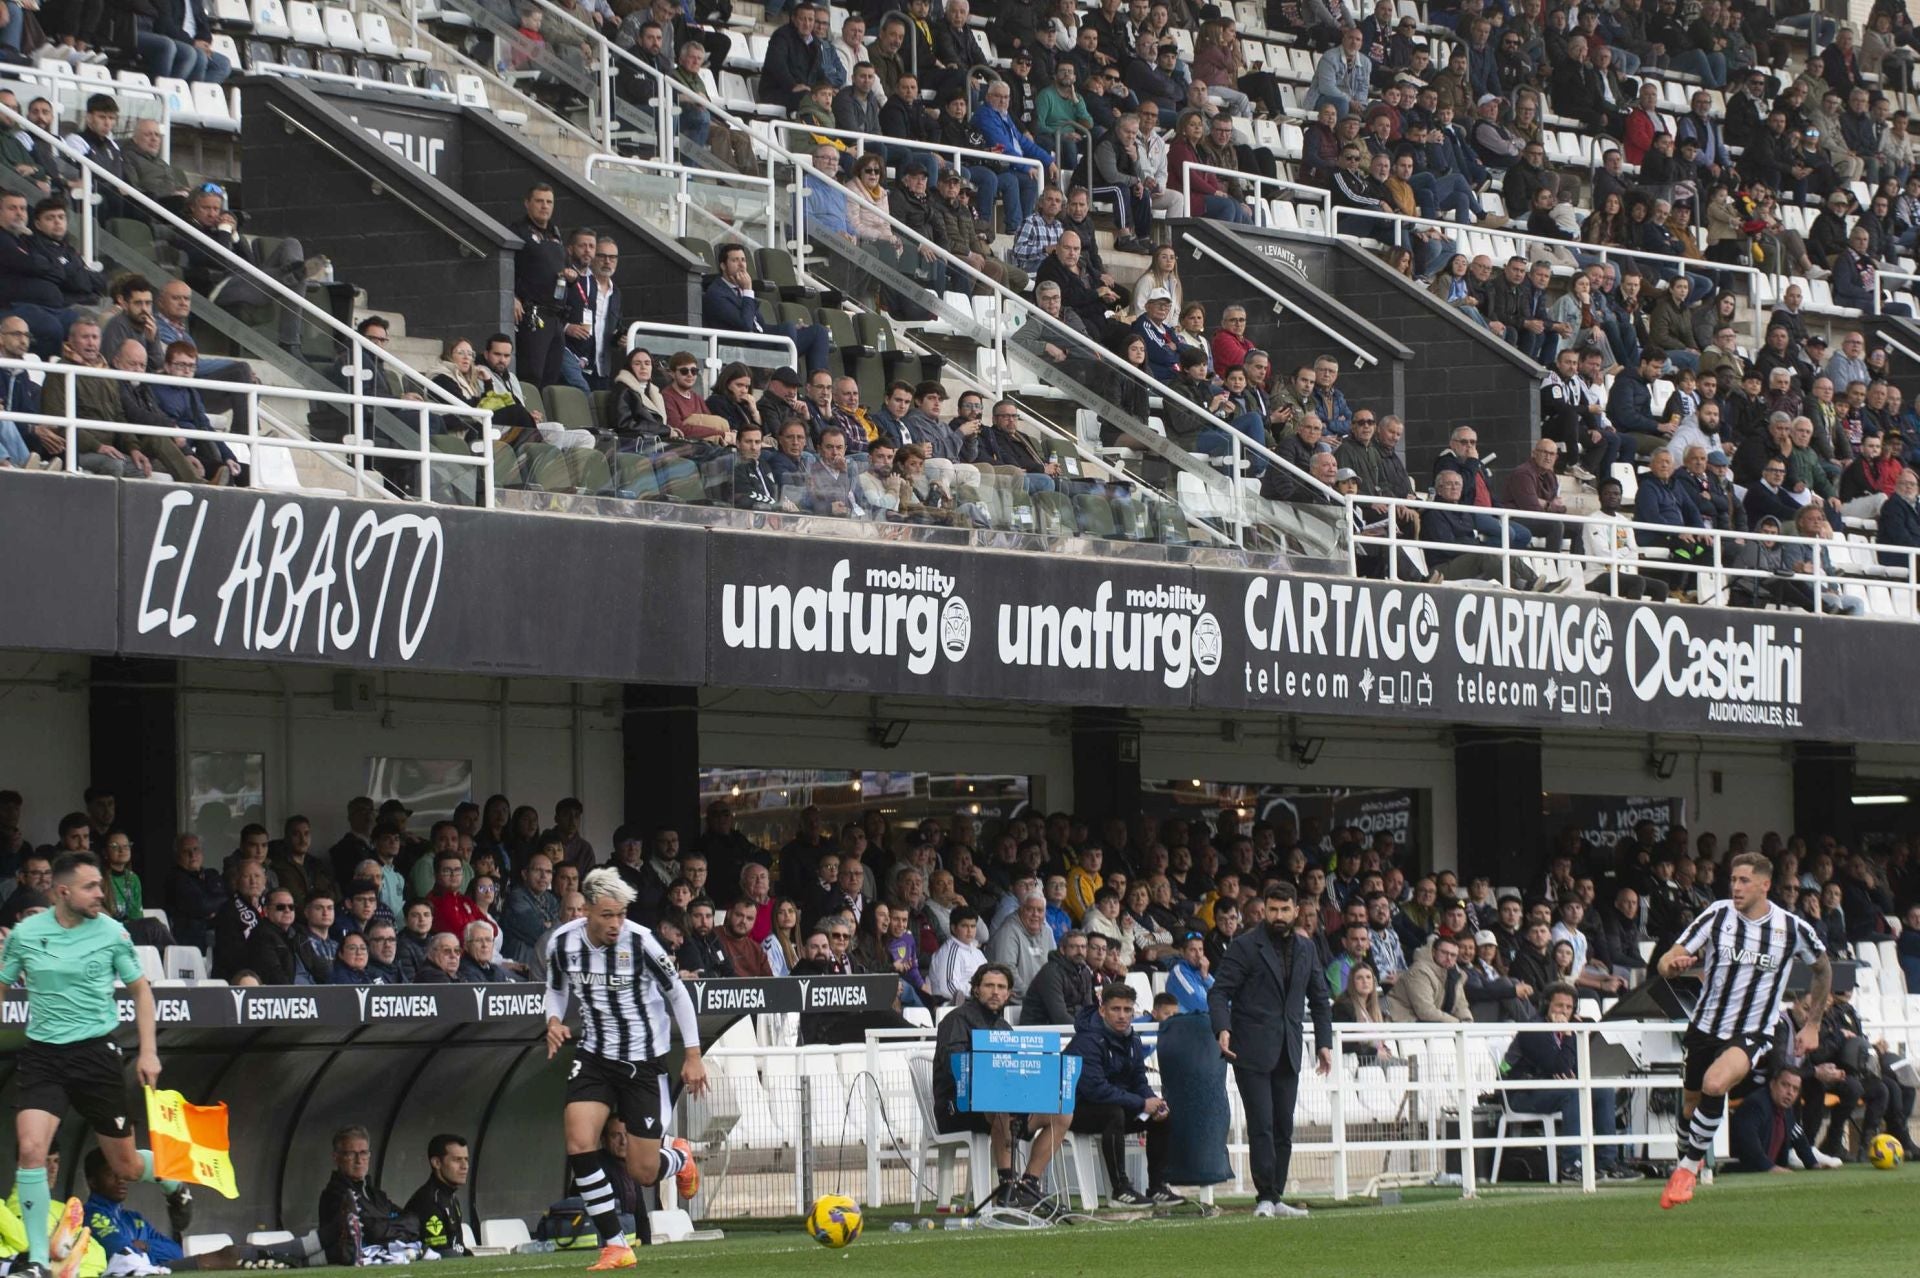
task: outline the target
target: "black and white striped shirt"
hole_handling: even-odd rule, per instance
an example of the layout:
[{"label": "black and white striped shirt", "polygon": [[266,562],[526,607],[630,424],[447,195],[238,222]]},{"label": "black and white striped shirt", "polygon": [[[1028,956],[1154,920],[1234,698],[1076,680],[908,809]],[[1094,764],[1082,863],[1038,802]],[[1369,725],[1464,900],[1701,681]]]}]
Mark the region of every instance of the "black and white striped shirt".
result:
[{"label": "black and white striped shirt", "polygon": [[1793,960],[1814,961],[1826,952],[1819,936],[1807,921],[1769,901],[1767,915],[1754,921],[1738,912],[1731,900],[1722,899],[1702,911],[1679,938],[1679,944],[1701,960],[1703,992],[1690,1020],[1694,1029],[1725,1040],[1768,1034],[1779,1016]]},{"label": "black and white striped shirt", "polygon": [[626,920],[611,946],[594,946],[587,933],[588,919],[567,922],[550,933],[544,954],[548,976],[547,1008],[550,1016],[564,1018],[570,995],[578,1000],[582,1017],[581,1050],[609,1059],[627,1062],[657,1059],[669,1054],[673,1025],[678,1024],[684,1046],[698,1048],[700,1041],[692,1001],[671,960],[649,929]]}]

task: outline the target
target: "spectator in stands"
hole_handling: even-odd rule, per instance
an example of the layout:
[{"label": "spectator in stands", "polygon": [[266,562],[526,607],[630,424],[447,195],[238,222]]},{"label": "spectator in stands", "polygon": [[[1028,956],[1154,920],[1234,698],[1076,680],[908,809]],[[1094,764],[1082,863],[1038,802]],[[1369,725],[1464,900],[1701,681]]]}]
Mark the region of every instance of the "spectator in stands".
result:
[{"label": "spectator in stands", "polygon": [[1781,1069],[1765,1085],[1748,1093],[1731,1115],[1729,1131],[1733,1157],[1726,1169],[1733,1171],[1761,1173],[1794,1171],[1786,1162],[1790,1151],[1798,1157],[1801,1170],[1816,1170],[1838,1164],[1821,1162],[1801,1121],[1799,1104],[1802,1088],[1802,1073],[1792,1069]]},{"label": "spectator in stands", "polygon": [[318,1209],[320,1242],[329,1264],[350,1265],[361,1263],[365,1250],[420,1243],[420,1221],[403,1211],[371,1181],[370,1139],[366,1128],[357,1125],[340,1128],[332,1137],[333,1174],[321,1192]]},{"label": "spectator in stands", "polygon": [[[1577,1136],[1584,1132],[1583,1116],[1590,1105],[1596,1138],[1616,1135],[1616,1096],[1613,1088],[1594,1087],[1586,1098],[1578,1089],[1509,1090],[1502,1094],[1508,1108],[1517,1112],[1558,1113],[1560,1135]],[[1571,1033],[1557,1032],[1517,1033],[1507,1053],[1504,1072],[1508,1078],[1534,1080],[1578,1077],[1576,1041]],[[1572,1021],[1576,1003],[1576,991],[1566,984],[1554,984],[1543,991],[1543,1019],[1560,1025]],[[1641,1174],[1621,1164],[1619,1146],[1603,1143],[1595,1148],[1595,1175],[1607,1180],[1639,1180]],[[1562,1180],[1577,1180],[1582,1172],[1577,1146],[1563,1146],[1558,1152]]]},{"label": "spectator in stands", "polygon": [[159,119],[147,117],[135,121],[129,143],[124,153],[125,178],[133,187],[176,214],[183,214],[193,184],[185,170],[164,157],[164,136]]},{"label": "spectator in stands", "polygon": [[1087,934],[1075,929],[1067,929],[1059,935],[1057,945],[1023,990],[1023,1023],[1054,1025],[1073,1025],[1083,1011],[1094,1006],[1094,977],[1085,962]]},{"label": "spectator in stands", "polygon": [[787,337],[794,342],[810,373],[827,367],[831,347],[824,327],[804,321],[766,325],[761,320],[745,247],[737,242],[720,245],[716,252],[716,265],[720,274],[707,286],[704,296],[703,323],[707,326],[735,332],[764,333]]},{"label": "spectator in stands", "polygon": [[511,966],[496,959],[497,928],[490,920],[482,918],[468,924],[463,934],[464,941],[454,980],[467,983],[505,983],[520,979]]},{"label": "spectator in stands", "polygon": [[[282,888],[267,893],[260,915],[245,937],[241,950],[242,960],[234,968],[244,967],[258,974],[262,985],[291,985],[296,983],[300,964],[297,951],[296,906],[291,894]],[[249,863],[242,869],[257,868]]]},{"label": "spectator in stands", "polygon": [[[339,949],[339,942],[333,934],[338,902],[331,891],[314,891],[308,895],[301,908],[302,922],[293,932],[293,944],[296,963],[293,984],[326,984],[330,982],[335,958]],[[280,890],[292,891],[283,884]]]},{"label": "spectator in stands", "polygon": [[793,111],[809,93],[812,85],[823,78],[822,41],[815,29],[818,12],[811,4],[801,3],[789,10],[787,25],[778,28],[768,42],[755,99],[763,104]]},{"label": "spectator in stands", "polygon": [[[65,287],[72,277],[69,255],[62,244],[51,243],[29,223],[26,197],[9,191],[0,195],[0,270],[0,305],[5,314],[22,317],[33,334],[33,351],[47,359],[58,353],[68,330],[80,316],[69,300]],[[64,218],[65,204],[56,198],[55,202]]]},{"label": "spectator in stands", "polygon": [[[1051,171],[1055,164],[1054,155],[1020,130],[1008,113],[1011,95],[1004,81],[991,82],[973,117],[973,124],[990,151],[1037,161]],[[993,199],[996,194],[1005,208],[1007,230],[1019,233],[1034,207],[1038,183],[1030,166],[1017,164],[996,175],[997,190],[982,185],[976,175],[976,209],[991,226],[993,219]],[[1017,248],[1013,260],[1024,270],[1032,270],[1031,262],[1023,262]]]},{"label": "spectator in stands", "polygon": [[[263,260],[256,242],[242,236],[239,217],[226,207],[226,191],[214,182],[197,186],[187,202],[187,216],[198,236],[179,237],[176,244],[186,259],[182,275],[193,291],[209,297],[223,280],[216,303],[225,309],[240,311],[268,306],[275,314],[278,340],[283,348],[297,354],[300,350],[300,331],[304,321],[302,312],[244,275],[233,273],[229,260],[234,257],[298,295],[304,288],[306,254],[298,238],[282,237]],[[217,253],[203,244],[203,238],[223,251]]]},{"label": "spectator in stands", "polygon": [[212,28],[201,0],[150,0],[151,16],[135,12],[136,47],[152,78],[172,77],[192,82],[223,83],[233,70],[228,59],[211,46]]},{"label": "spectator in stands", "polygon": [[214,921],[222,906],[226,895],[217,873],[204,867],[202,844],[198,835],[189,832],[177,835],[174,845],[174,862],[168,872],[162,897],[177,943],[205,949],[211,942]]},{"label": "spectator in stands", "polygon": [[953,908],[948,918],[949,937],[933,955],[927,966],[927,988],[934,997],[945,1003],[957,1003],[964,999],[971,988],[974,973],[987,963],[987,959],[976,939],[980,925],[979,916],[972,907],[963,905]]},{"label": "spectator in stands", "polygon": [[[1071,1119],[1066,1115],[1033,1114],[1025,1116],[960,1110],[952,1063],[955,1053],[970,1052],[972,1031],[1010,1028],[1003,1012],[1013,991],[1013,971],[998,962],[977,967],[969,983],[969,997],[959,1001],[939,1025],[931,1073],[936,1127],[942,1132],[984,1132],[990,1136],[991,1151],[1000,1182],[993,1201],[1012,1207],[1035,1207],[1044,1197],[1039,1183]],[[1016,1177],[1012,1159],[1017,1141],[1029,1135],[1033,1137],[1024,1175]]]},{"label": "spectator in stands", "polygon": [[[1827,549],[1794,543],[1784,546],[1787,568],[1793,573],[1810,577],[1815,573],[1814,554],[1818,553],[1823,584],[1819,586],[1819,611],[1847,616],[1862,616],[1866,610],[1865,599],[1840,587],[1840,579]],[[1818,540],[1833,540],[1833,533],[1826,509],[1817,503],[1801,508],[1794,521],[1794,536]],[[1810,582],[1783,582],[1787,602],[1814,611],[1814,585]]]},{"label": "spectator in stands", "polygon": [[368,985],[385,983],[381,975],[371,967],[371,946],[365,936],[356,932],[341,939],[331,965],[326,983],[337,985]]},{"label": "spectator in stands", "polygon": [[1022,898],[1012,918],[1005,924],[995,928],[986,948],[987,957],[994,963],[1005,965],[1011,974],[1014,1002],[1022,1001],[1032,980],[1039,972],[1056,945],[1055,936],[1046,919],[1046,898],[1040,890],[1032,890]]},{"label": "spectator in stands", "polygon": [[456,983],[463,954],[461,941],[454,933],[434,931],[420,948],[421,956],[409,978],[412,983]]},{"label": "spectator in stands", "polygon": [[530,960],[540,939],[560,921],[561,903],[552,890],[553,866],[549,856],[537,853],[528,858],[520,873],[520,881],[510,889],[502,915],[503,951],[506,958],[524,964]]}]

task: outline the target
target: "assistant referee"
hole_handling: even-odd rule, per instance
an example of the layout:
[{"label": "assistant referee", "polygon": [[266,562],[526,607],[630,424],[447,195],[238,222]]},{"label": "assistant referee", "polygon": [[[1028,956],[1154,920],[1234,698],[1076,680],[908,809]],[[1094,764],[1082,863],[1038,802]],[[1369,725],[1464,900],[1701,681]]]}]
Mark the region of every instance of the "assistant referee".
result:
[{"label": "assistant referee", "polygon": [[[25,1043],[17,1064],[17,1185],[30,1265],[24,1272],[47,1276],[49,1264],[85,1250],[79,1199],[70,1200],[50,1231],[47,1153],[69,1106],[94,1130],[100,1147],[116,1174],[124,1179],[154,1181],[152,1152],[137,1148],[124,1073],[124,1052],[113,1036],[119,1024],[115,985],[124,982],[134,1000],[138,1044],[136,1074],[142,1086],[156,1085],[162,1070],[156,1047],[154,998],[126,928],[104,913],[105,889],[100,862],[90,852],[63,853],[53,864],[51,909],[25,919],[10,932],[0,961],[0,988],[25,981],[29,1012]],[[172,1207],[184,1207],[190,1192],[177,1182],[160,1181]]]}]

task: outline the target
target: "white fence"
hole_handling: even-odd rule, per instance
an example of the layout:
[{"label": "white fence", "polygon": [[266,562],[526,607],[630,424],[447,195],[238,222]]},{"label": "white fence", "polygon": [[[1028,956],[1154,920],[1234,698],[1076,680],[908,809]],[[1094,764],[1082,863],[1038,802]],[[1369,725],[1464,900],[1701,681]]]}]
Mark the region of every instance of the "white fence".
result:
[{"label": "white fence", "polygon": [[[1496,1150],[1505,1161],[1517,1150],[1578,1151],[1581,1190],[1595,1190],[1598,1152],[1610,1145],[1632,1160],[1675,1157],[1683,1022],[1596,1022],[1339,1024],[1334,1031],[1334,1071],[1324,1078],[1313,1072],[1310,1040],[1300,1083],[1288,1193],[1345,1199],[1454,1174],[1469,1198],[1485,1185],[1478,1156]],[[861,1045],[791,1046],[793,1017],[740,1023],[705,1054],[712,1087],[704,1101],[682,1100],[675,1127],[701,1146],[706,1188],[690,1207],[703,1216],[800,1214],[818,1193],[847,1193],[869,1207],[932,1200],[942,1153],[950,1170],[964,1152],[967,1176],[955,1177],[962,1204],[986,1138],[936,1137],[930,1123],[931,1028],[871,1032]],[[1567,1081],[1504,1078],[1500,1065],[1515,1034],[1574,1033],[1579,1077]],[[1095,1141],[1072,1137],[1048,1171],[1055,1189],[1071,1198],[1105,1190]],[[1559,1128],[1556,1116],[1511,1111],[1507,1099],[1530,1091],[1579,1091],[1584,1119],[1577,1134]],[[1226,1087],[1230,1116],[1226,1149],[1235,1176],[1219,1193],[1250,1194],[1244,1113],[1229,1070]],[[1920,1039],[1920,1019],[1876,1020],[1867,1006],[1868,1030],[1897,1050]],[[1625,1101],[1617,1136],[1597,1136],[1592,1118],[1595,1091],[1609,1089]],[[1390,1054],[1363,1057],[1347,1049],[1356,1042],[1383,1043]],[[1159,1027],[1142,1023],[1135,1028],[1152,1044]],[[1158,1087],[1158,1063],[1150,1056],[1149,1072]]]}]

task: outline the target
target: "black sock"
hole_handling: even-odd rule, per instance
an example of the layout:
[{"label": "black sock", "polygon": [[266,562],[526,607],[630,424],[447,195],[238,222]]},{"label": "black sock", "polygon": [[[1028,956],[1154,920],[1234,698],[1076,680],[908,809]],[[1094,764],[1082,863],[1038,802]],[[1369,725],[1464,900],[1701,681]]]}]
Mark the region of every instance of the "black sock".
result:
[{"label": "black sock", "polygon": [[605,1245],[624,1238],[617,1206],[601,1153],[585,1153],[568,1155],[569,1168],[575,1185],[581,1195],[586,1213],[592,1218],[601,1243]]}]

